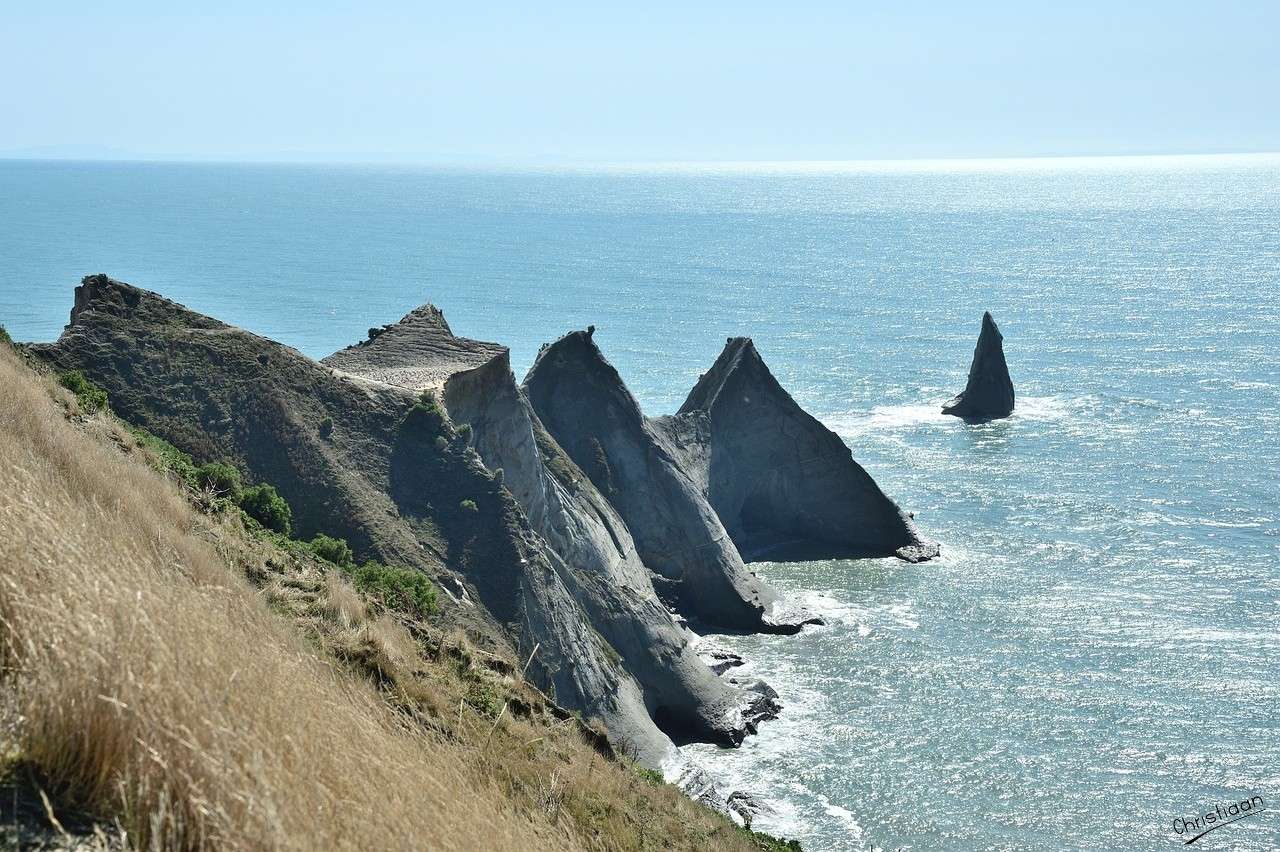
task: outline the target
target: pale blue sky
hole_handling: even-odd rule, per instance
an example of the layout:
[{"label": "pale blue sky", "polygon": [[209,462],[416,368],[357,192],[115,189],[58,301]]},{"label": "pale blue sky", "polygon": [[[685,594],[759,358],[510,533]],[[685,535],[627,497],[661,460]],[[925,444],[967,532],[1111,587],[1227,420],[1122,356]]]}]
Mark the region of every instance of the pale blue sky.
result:
[{"label": "pale blue sky", "polygon": [[238,159],[297,159],[584,163],[672,160],[846,159],[1280,151],[1280,2],[863,3],[467,3],[215,2],[196,12],[176,12],[174,2],[44,2],[6,3],[0,37],[0,156],[30,153]]}]

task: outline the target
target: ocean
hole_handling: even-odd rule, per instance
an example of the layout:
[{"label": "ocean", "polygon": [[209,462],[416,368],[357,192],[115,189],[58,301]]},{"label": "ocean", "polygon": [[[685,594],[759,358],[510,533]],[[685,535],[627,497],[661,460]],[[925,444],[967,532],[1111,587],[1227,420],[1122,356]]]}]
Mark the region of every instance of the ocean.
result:
[{"label": "ocean", "polygon": [[[52,340],[62,329],[80,276],[101,271],[321,357],[428,300],[441,307],[456,333],[509,344],[518,378],[544,342],[587,324],[649,414],[672,413],[730,335],[748,335],[795,399],[844,437],[857,458],[944,548],[940,560],[918,565],[876,560],[756,565],[774,586],[824,615],[827,624],[793,637],[720,637],[780,692],[785,711],[738,750],[689,745],[684,752],[716,776],[769,801],[755,827],[801,840],[807,850],[955,850],[1166,849],[1190,838],[1176,823],[1260,795],[1269,809],[1204,837],[1203,848],[1269,850],[1280,840],[1280,625],[1280,156],[1253,156],[860,164],[734,164],[568,170],[439,170],[391,167],[0,161],[0,321],[17,340]],[[940,404],[962,388],[984,309],[999,322],[1018,400],[1013,418],[976,427],[939,414]]]}]

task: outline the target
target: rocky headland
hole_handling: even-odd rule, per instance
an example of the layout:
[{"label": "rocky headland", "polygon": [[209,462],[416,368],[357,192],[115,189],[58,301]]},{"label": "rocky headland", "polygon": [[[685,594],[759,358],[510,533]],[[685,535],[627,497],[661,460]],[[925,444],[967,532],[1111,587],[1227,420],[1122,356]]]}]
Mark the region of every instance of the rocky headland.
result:
[{"label": "rocky headland", "polygon": [[560,705],[601,723],[611,742],[653,768],[673,769],[674,743],[701,740],[733,746],[780,710],[777,694],[763,681],[722,675],[733,662],[699,654],[696,632],[794,632],[816,619],[788,603],[747,568],[745,560],[887,556],[924,559],[938,551],[857,463],[841,440],[800,408],[774,378],[748,338],[733,338],[675,416],[647,418],[588,330],[570,333],[544,348],[522,385],[515,381],[506,347],[455,336],[439,310],[428,304],[318,362],[284,345],[219,322],[150,292],[98,275],[77,286],[70,323],[56,343],[31,345],[29,351],[62,370],[78,370],[106,390],[115,413],[203,461],[228,461],[253,482],[272,483],[291,506],[298,536],[326,533],[346,539],[358,556],[420,570],[444,591],[438,620],[466,631],[479,645],[528,667],[526,676]]}]

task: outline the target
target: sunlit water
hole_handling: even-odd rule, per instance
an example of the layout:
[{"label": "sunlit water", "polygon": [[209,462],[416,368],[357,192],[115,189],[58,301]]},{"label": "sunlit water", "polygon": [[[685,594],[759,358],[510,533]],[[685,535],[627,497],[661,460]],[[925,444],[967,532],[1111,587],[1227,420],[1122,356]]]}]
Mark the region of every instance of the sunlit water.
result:
[{"label": "sunlit water", "polygon": [[[725,638],[781,693],[787,709],[738,751],[692,746],[686,752],[720,776],[773,802],[756,827],[801,839],[809,849],[1159,849],[1179,846],[1172,819],[1261,794],[1270,810],[1201,839],[1202,848],[1271,850],[1280,840],[1280,159],[1258,158],[867,168],[681,169],[568,173],[477,173],[331,167],[0,163],[0,320],[17,339],[51,339],[61,329],[79,276],[101,270],[321,357],[426,300],[441,305],[457,333],[509,343],[518,372],[528,367],[540,343],[587,323],[650,413],[672,412],[730,335],[748,334],[795,397],[842,435],[873,474],[945,548],[942,560],[914,566],[886,560],[759,566],[776,586],[820,611],[829,623],[798,636]],[[961,387],[984,308],[1001,323],[1019,403],[1014,418],[980,427],[941,416],[937,406]]]}]

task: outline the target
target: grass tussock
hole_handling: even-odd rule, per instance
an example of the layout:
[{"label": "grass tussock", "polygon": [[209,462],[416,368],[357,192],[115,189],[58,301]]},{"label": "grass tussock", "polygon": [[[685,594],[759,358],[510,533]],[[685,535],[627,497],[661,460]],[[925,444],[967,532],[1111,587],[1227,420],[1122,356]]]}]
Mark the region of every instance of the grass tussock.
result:
[{"label": "grass tussock", "polygon": [[165,443],[131,432],[107,413],[74,418],[53,382],[37,377],[7,348],[0,348],[0,603],[0,758],[48,790],[49,813],[91,814],[116,848],[178,849],[769,849],[771,840],[742,830],[629,764],[599,754],[591,731],[520,679],[519,664],[473,648],[464,635],[430,623],[431,608],[403,578],[378,575],[361,587],[359,574],[244,522],[239,512],[218,511],[167,471],[186,463]]}]

